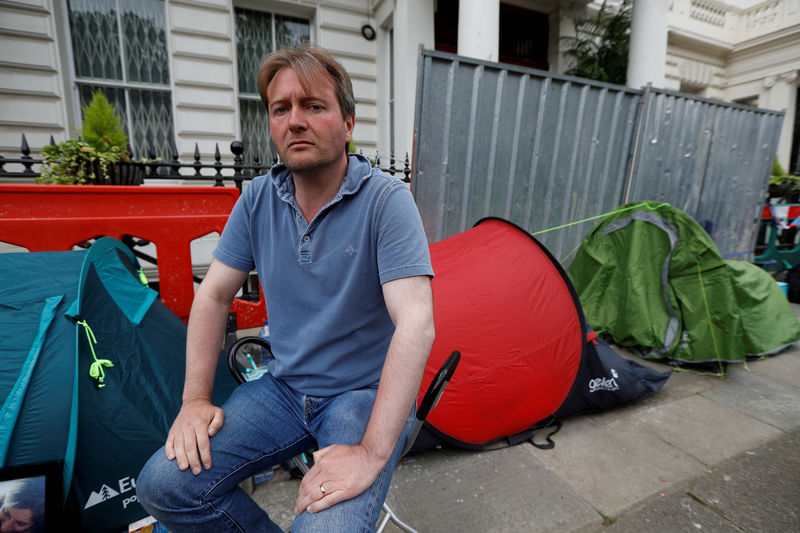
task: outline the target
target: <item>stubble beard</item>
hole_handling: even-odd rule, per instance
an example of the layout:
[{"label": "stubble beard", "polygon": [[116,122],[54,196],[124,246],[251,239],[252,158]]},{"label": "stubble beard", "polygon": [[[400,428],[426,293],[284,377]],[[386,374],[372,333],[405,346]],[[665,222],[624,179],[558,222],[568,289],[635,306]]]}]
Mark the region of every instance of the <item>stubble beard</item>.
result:
[{"label": "stubble beard", "polygon": [[[289,171],[293,173],[312,173],[326,169],[333,169],[341,157],[346,157],[346,153],[342,152],[331,152],[319,153],[314,157],[306,157],[307,154],[294,154],[287,157],[279,152],[282,161]],[[294,157],[298,155],[301,157]]]}]

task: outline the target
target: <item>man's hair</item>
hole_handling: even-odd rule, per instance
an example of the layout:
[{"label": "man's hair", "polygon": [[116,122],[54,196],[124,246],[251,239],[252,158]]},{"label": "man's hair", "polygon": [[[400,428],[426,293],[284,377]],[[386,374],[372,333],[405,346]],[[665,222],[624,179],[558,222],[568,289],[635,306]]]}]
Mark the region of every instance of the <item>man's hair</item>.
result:
[{"label": "man's hair", "polygon": [[305,42],[295,47],[280,49],[266,56],[259,69],[257,82],[262,101],[269,110],[267,90],[269,85],[280,69],[288,68],[294,70],[303,89],[309,94],[313,94],[312,88],[326,73],[333,84],[343,118],[346,119],[355,115],[355,104],[351,80],[345,68],[327,51],[317,46]]},{"label": "man's hair", "polygon": [[29,478],[19,480],[3,495],[3,505],[8,508],[14,508],[24,510],[30,510],[33,517],[33,526],[30,530],[34,532],[43,530],[45,503],[45,480],[43,476]]}]

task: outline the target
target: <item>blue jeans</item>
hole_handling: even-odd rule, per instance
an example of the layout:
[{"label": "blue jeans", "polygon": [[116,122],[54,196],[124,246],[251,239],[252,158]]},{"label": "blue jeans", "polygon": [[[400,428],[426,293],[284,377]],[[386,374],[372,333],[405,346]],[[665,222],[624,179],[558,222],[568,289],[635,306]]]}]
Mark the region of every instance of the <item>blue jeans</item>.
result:
[{"label": "blue jeans", "polygon": [[[180,471],[175,461],[167,461],[163,447],[151,457],[136,481],[138,501],[157,519],[173,532],[278,532],[282,531],[239,485],[243,480],[312,448],[322,448],[334,444],[352,445],[361,442],[377,392],[374,388],[356,390],[332,397],[306,396],[267,374],[260,379],[240,385],[224,405],[225,419],[222,429],[210,439],[212,467],[196,476],[190,470]],[[361,532],[374,531],[395,468],[415,421],[412,411],[390,459],[372,486],[360,495],[316,514],[304,512],[295,518],[292,532]]]}]

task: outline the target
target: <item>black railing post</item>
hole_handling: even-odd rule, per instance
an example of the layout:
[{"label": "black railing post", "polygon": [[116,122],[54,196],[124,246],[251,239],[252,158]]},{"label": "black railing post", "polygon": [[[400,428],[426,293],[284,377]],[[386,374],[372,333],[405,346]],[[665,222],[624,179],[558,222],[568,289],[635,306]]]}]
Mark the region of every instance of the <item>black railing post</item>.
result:
[{"label": "black railing post", "polygon": [[241,194],[242,188],[243,175],[241,171],[243,166],[243,160],[242,156],[244,149],[243,143],[235,139],[230,145],[230,149],[234,156],[234,173],[233,177],[235,185]]},{"label": "black railing post", "polygon": [[156,157],[155,150],[151,144],[148,151],[148,157],[150,161],[146,166],[148,170],[147,171],[146,177],[158,177],[158,170],[159,166],[156,162]]},{"label": "black railing post", "polygon": [[198,143],[196,142],[195,144],[193,168],[196,170],[194,176],[201,176],[201,170],[202,166]]},{"label": "black railing post", "polygon": [[223,165],[221,161],[221,157],[218,143],[216,143],[215,148],[215,159],[214,166],[216,173],[214,177],[215,181],[214,186],[218,186],[220,187],[224,186],[222,173],[221,172]]},{"label": "black railing post", "polygon": [[406,183],[410,183],[411,181],[410,174],[411,176],[411,170],[410,165],[409,156],[408,152],[406,152],[405,157],[403,173],[404,175],[403,181]]},{"label": "black railing post", "polygon": [[173,139],[172,146],[172,160],[170,164],[171,172],[170,177],[182,177],[179,171],[181,164],[179,160],[179,155],[176,143],[175,143]]},{"label": "black railing post", "polygon": [[32,166],[35,160],[30,156],[30,150],[25,134],[22,134],[22,138],[21,153],[22,151],[21,163],[23,164],[24,168],[23,174],[32,176],[37,174],[32,170]]}]

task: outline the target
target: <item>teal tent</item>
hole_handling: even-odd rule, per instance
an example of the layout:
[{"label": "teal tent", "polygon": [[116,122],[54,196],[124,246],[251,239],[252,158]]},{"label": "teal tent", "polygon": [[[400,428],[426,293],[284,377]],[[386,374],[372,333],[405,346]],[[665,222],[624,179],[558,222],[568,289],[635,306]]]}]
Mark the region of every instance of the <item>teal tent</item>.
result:
[{"label": "teal tent", "polygon": [[784,294],[770,275],[754,264],[724,259],[706,231],[688,215],[666,204],[640,202],[625,206],[596,225],[584,239],[568,271],[584,309],[588,321],[600,335],[649,359],[662,359],[675,364],[709,363],[718,368],[729,362],[744,362],[747,356],[761,356],[776,353],[800,338],[800,326]]},{"label": "teal tent", "polygon": [[[101,238],[85,251],[0,254],[0,320],[4,339],[0,346],[0,466],[12,466],[60,460],[64,462],[64,494],[72,529],[88,532],[124,531],[129,523],[148,515],[135,499],[135,479],[145,461],[164,443],[169,426],[179,409],[184,376],[186,325],[161,303],[156,292],[146,286],[136,258],[129,249],[114,239]],[[223,401],[235,385],[225,369],[217,373],[215,401]]]}]

